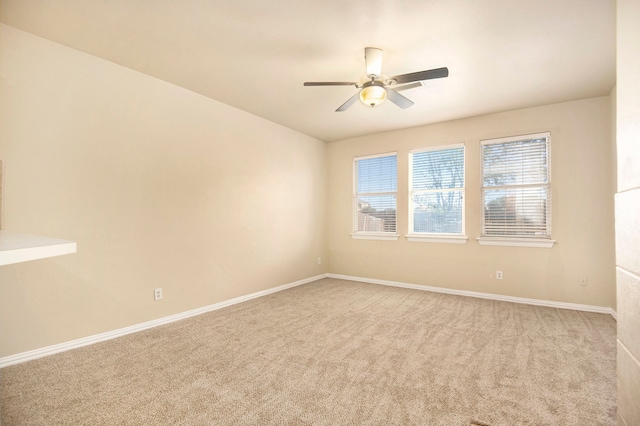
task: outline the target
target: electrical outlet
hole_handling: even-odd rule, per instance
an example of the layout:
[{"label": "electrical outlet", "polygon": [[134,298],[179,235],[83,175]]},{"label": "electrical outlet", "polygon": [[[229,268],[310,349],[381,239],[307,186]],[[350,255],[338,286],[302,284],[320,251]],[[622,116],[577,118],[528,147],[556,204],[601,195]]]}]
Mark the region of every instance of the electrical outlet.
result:
[{"label": "electrical outlet", "polygon": [[503,279],[503,272],[498,270],[497,272],[496,270],[496,279],[501,280]]},{"label": "electrical outlet", "polygon": [[154,290],[154,301],[157,301],[162,299],[163,297],[162,288],[158,288]]},{"label": "electrical outlet", "polygon": [[319,266],[322,262],[320,257],[318,257],[317,259],[317,263]]}]

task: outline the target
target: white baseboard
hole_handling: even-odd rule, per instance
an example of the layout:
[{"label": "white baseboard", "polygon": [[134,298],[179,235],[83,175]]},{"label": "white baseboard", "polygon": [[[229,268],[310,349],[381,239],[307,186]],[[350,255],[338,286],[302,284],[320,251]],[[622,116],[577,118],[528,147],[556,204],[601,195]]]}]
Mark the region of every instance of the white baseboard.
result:
[{"label": "white baseboard", "polygon": [[606,307],[560,302],[526,298],[479,292],[453,289],[441,287],[411,284],[393,281],[375,279],[335,274],[330,273],[327,277],[331,278],[355,281],[390,286],[442,293],[479,298],[501,301],[524,304],[574,310],[608,314],[617,320],[617,313],[613,308]]},{"label": "white baseboard", "polygon": [[359,277],[336,274],[322,274],[316,276],[217,303],[177,314],[127,327],[38,349],[0,358],[0,368],[40,358],[73,349],[112,339],[158,326],[166,324],[216,310],[253,299],[319,280],[325,277],[382,285],[472,297],[532,305],[608,314],[617,319],[617,314],[614,308],[541,300],[470,291],[404,283],[400,282]]},{"label": "white baseboard", "polygon": [[0,358],[0,368],[40,358],[73,349],[112,339],[151,328],[223,308],[253,299],[319,280],[328,276],[328,273],[315,276],[276,287],[242,296],[210,305],[150,321],[127,327],[50,346],[5,357]]}]

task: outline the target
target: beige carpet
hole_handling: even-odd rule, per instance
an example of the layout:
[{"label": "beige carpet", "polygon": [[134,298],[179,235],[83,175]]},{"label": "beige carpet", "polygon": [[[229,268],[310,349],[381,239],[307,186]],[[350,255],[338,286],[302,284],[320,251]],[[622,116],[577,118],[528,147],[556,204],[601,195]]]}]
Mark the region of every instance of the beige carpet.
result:
[{"label": "beige carpet", "polygon": [[398,425],[615,425],[616,399],[615,344],[616,323],[607,315],[538,307],[330,279],[323,280],[154,329],[2,369],[1,374],[1,426],[20,425]]}]

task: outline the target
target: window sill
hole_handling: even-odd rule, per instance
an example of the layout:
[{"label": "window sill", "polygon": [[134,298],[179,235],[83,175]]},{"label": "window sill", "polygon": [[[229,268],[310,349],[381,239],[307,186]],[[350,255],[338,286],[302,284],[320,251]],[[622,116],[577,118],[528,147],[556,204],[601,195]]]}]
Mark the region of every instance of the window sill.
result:
[{"label": "window sill", "polygon": [[357,233],[352,233],[351,236],[354,239],[380,240],[386,240],[395,241],[399,238],[399,234],[395,233],[371,233],[359,232]]},{"label": "window sill", "polygon": [[478,243],[481,245],[506,246],[515,247],[523,247],[546,248],[551,248],[555,244],[556,240],[546,239],[522,238],[510,238],[488,237],[483,237],[481,238],[477,238]]},{"label": "window sill", "polygon": [[461,244],[466,244],[468,237],[460,235],[451,235],[419,234],[409,234],[405,236],[409,241],[414,242],[438,243]]}]

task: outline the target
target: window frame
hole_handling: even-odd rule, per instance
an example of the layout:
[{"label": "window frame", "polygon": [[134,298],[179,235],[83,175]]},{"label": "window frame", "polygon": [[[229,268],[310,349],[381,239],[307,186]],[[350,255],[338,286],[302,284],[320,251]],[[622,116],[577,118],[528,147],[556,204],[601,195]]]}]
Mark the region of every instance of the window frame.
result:
[{"label": "window frame", "polygon": [[[455,144],[443,145],[414,149],[409,151],[408,162],[408,232],[406,236],[407,240],[413,242],[447,243],[458,244],[465,244],[469,238],[466,235],[466,157],[467,154],[465,143],[457,143]],[[414,208],[413,197],[414,193],[432,193],[435,192],[462,192],[462,198],[461,206],[462,228],[460,233],[440,233],[414,232]],[[462,187],[456,188],[445,188],[429,190],[413,190],[413,170],[414,166],[413,158],[414,154],[426,152],[454,150],[452,149],[463,149],[463,162],[462,167],[463,179],[463,183]]]},{"label": "window frame", "polygon": [[[398,173],[398,153],[395,151],[384,153],[354,157],[352,165],[352,229],[351,238],[356,239],[381,240],[397,240],[399,236],[397,227],[398,209],[398,191],[397,187]],[[370,196],[372,195],[393,195],[396,201],[395,208],[395,214],[396,224],[395,231],[384,231],[380,232],[362,231],[358,231],[358,198],[361,196]],[[376,192],[358,193],[358,161],[393,156],[396,158],[396,191]]]},{"label": "window frame", "polygon": [[[551,147],[551,131],[483,140],[480,141],[480,181],[481,191],[480,196],[481,210],[481,237],[477,238],[478,243],[482,245],[520,247],[529,247],[548,248],[553,247],[556,241],[552,239],[552,173],[551,168],[552,164]],[[546,236],[541,236],[529,237],[522,235],[516,235],[512,236],[506,235],[496,236],[490,235],[486,235],[485,223],[486,219],[485,212],[485,191],[488,189],[512,188],[516,189],[523,188],[539,187],[544,186],[547,193],[545,214]],[[542,139],[546,139],[546,160],[547,182],[538,184],[507,185],[491,187],[485,186],[484,179],[484,146],[508,143],[534,139]]]}]

